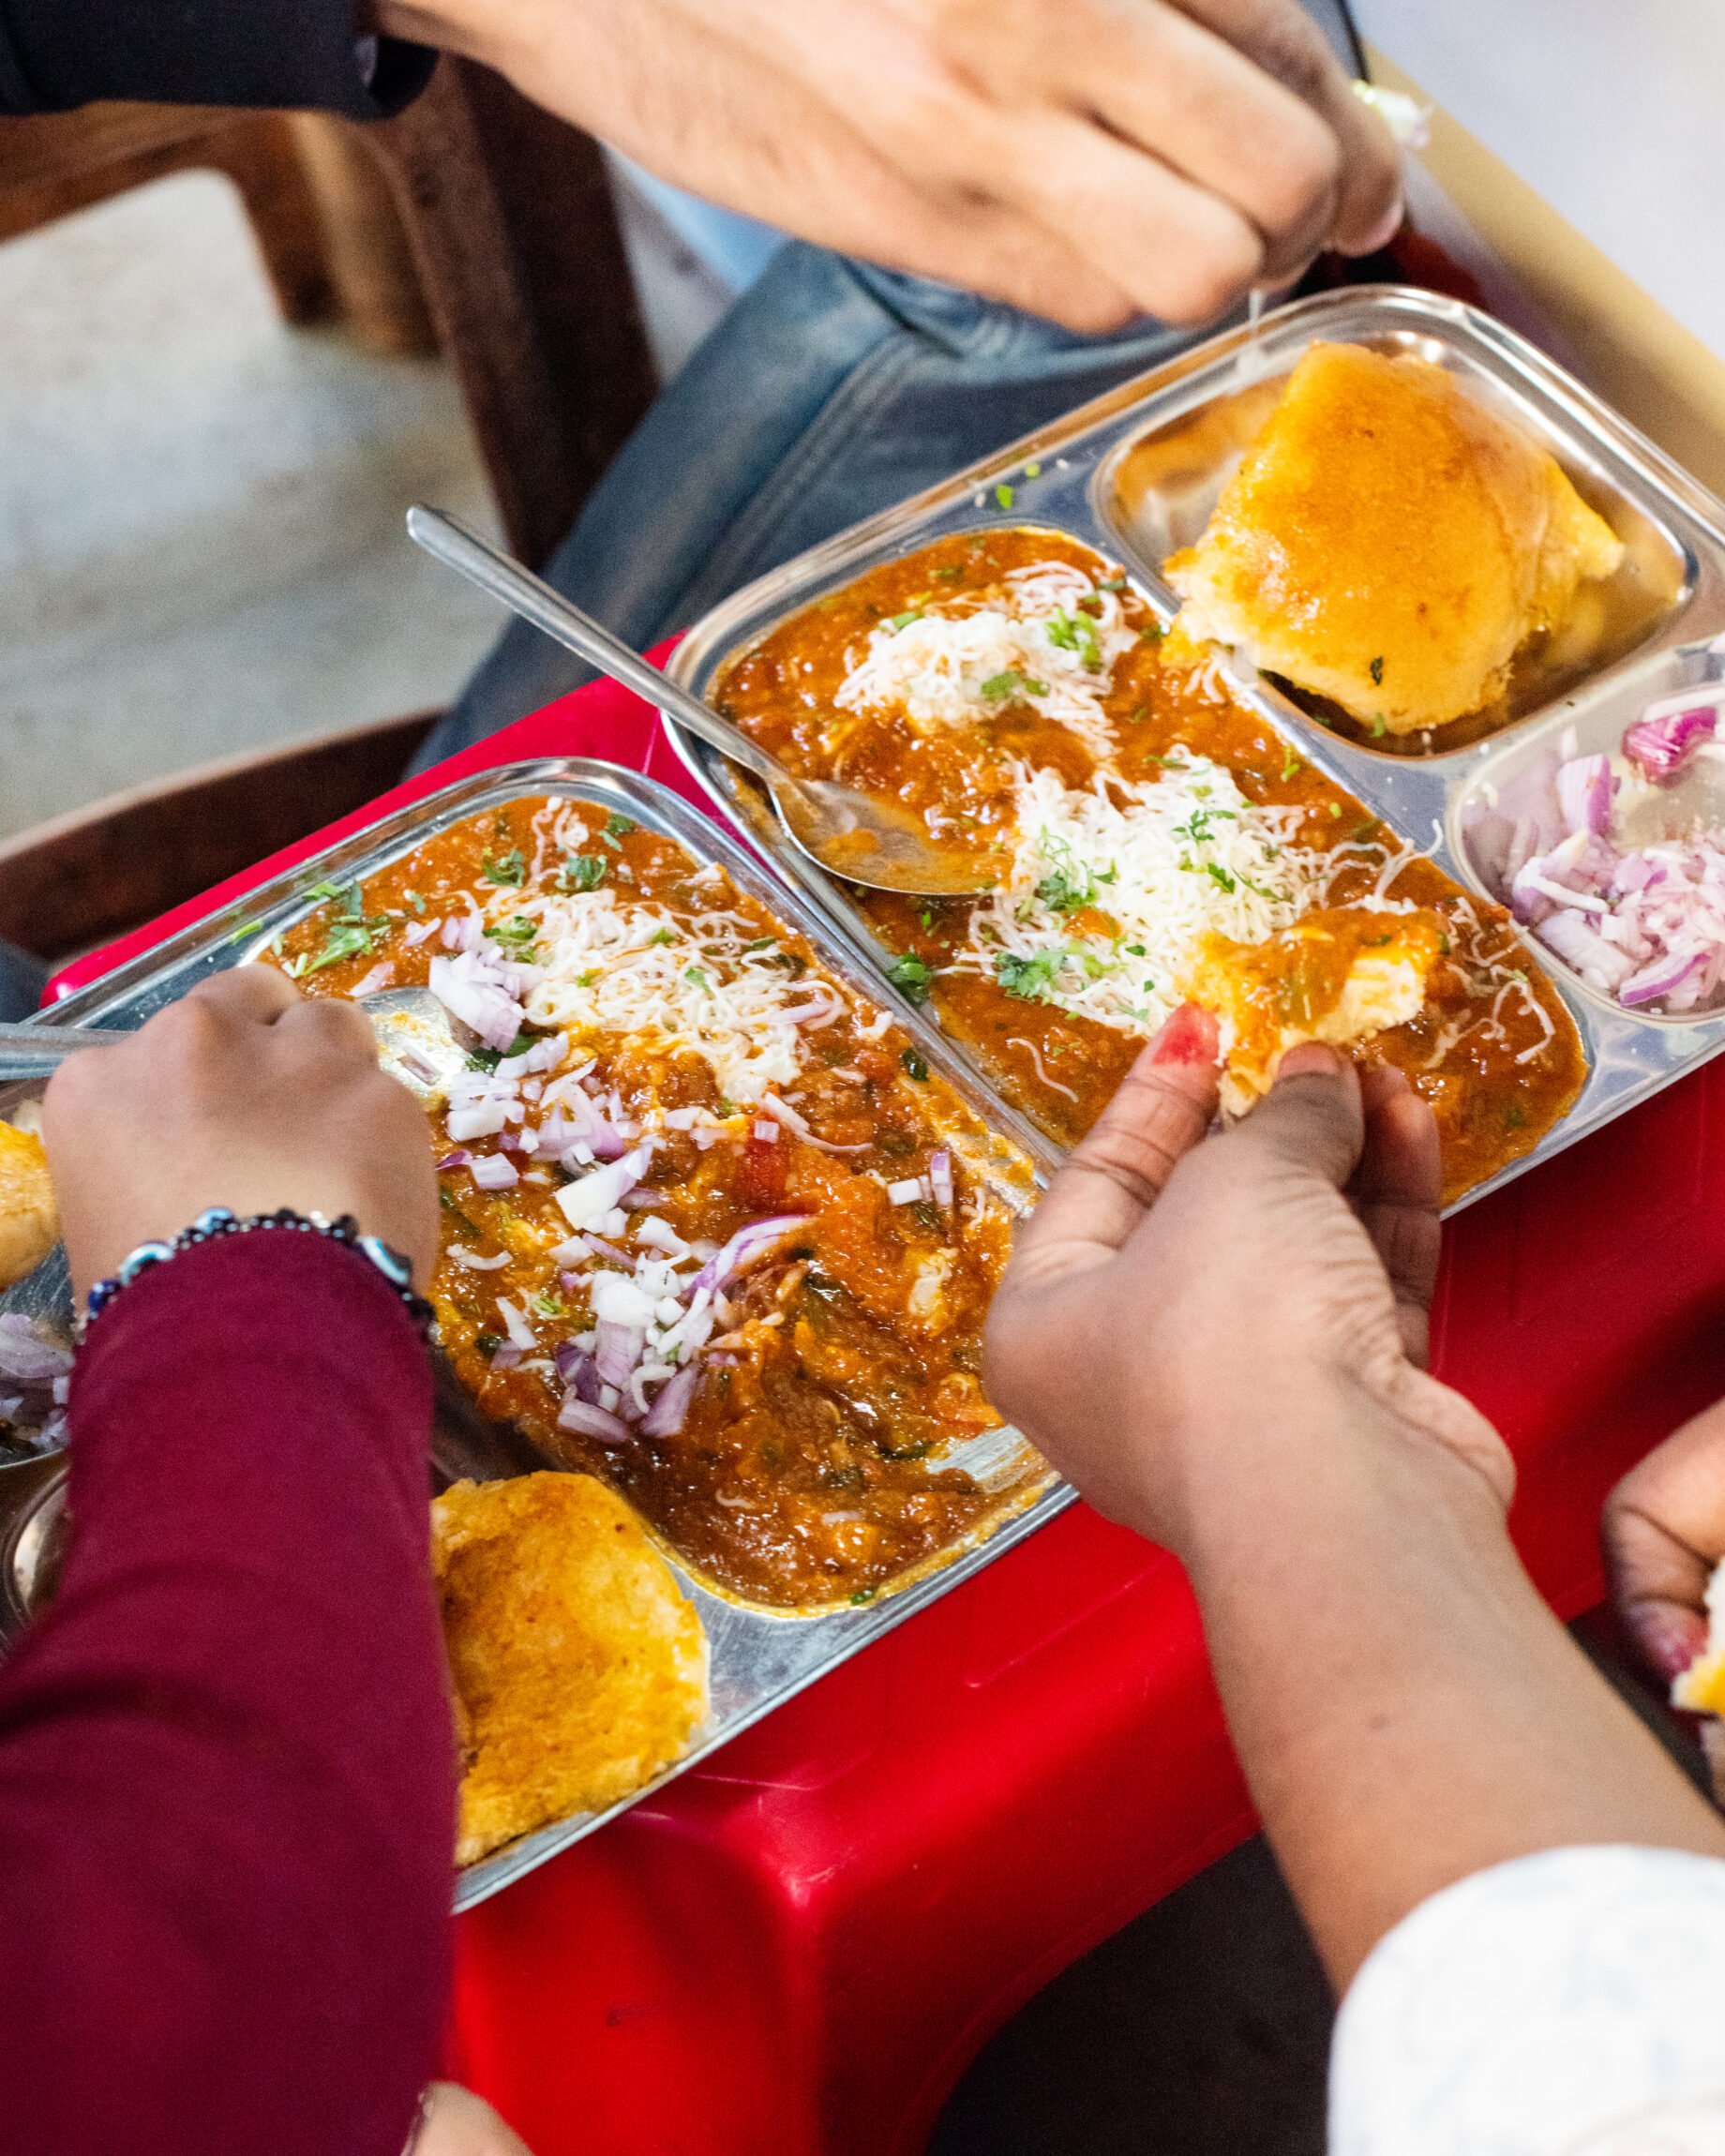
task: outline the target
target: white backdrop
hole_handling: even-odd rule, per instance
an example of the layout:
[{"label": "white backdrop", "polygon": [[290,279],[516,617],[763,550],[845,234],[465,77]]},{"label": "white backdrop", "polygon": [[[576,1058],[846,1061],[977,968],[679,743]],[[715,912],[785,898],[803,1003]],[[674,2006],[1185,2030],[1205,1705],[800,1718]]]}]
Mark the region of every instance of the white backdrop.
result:
[{"label": "white backdrop", "polygon": [[1725,0],[1352,0],[1362,33],[1719,357],[1725,358]]}]

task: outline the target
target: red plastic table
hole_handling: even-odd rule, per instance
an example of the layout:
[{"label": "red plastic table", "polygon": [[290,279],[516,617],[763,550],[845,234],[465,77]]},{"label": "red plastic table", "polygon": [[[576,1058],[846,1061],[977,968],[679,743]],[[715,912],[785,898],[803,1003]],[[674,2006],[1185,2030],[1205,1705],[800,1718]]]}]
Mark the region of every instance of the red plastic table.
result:
[{"label": "red plastic table", "polygon": [[[1175,1561],[1078,1506],[652,1800],[458,1921],[458,1971],[447,2069],[490,2098],[541,2156],[909,2156],[921,2149],[944,2096],[988,2033],[1054,1974],[1252,1830],[1253,1819],[1210,1684],[1195,1607]],[[1533,1576],[1566,1618],[1601,1596],[1595,1528],[1601,1496],[1628,1463],[1725,1385],[1725,1071],[1712,1066],[1449,1224],[1433,1325],[1434,1366],[1505,1430],[1521,1467],[1514,1527]],[[59,978],[69,988],[338,836],[466,771],[544,753],[602,755],[694,793],[647,707],[605,682],[567,697]]]}]

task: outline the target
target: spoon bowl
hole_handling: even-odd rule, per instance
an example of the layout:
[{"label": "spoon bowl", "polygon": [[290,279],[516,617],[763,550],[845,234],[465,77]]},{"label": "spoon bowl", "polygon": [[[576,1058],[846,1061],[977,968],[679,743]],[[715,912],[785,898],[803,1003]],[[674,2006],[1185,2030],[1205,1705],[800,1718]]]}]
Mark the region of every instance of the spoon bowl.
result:
[{"label": "spoon bowl", "polygon": [[687,692],[538,577],[442,513],[420,504],[408,510],[408,532],[417,544],[517,613],[742,766],[766,786],[782,825],[794,845],[830,874],[864,886],[921,895],[973,895],[994,887],[998,871],[969,855],[938,847],[909,812],[834,781],[799,781],[746,734]]}]

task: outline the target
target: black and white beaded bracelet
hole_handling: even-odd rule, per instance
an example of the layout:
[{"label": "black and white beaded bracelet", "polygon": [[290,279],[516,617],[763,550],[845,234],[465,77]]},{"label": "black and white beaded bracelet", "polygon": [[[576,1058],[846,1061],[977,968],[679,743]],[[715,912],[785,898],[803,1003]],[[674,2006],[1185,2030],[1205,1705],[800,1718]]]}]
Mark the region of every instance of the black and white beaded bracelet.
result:
[{"label": "black and white beaded bracelet", "polygon": [[190,1249],[218,1238],[249,1233],[275,1231],[317,1235],[351,1248],[375,1266],[398,1297],[423,1337],[428,1337],[434,1317],[430,1305],[413,1291],[412,1262],[374,1235],[361,1234],[354,1217],[344,1214],[333,1222],[317,1211],[303,1215],[288,1208],[241,1219],[225,1206],[208,1208],[171,1240],[144,1242],[128,1255],[114,1275],[92,1285],[86,1299],[86,1310],[79,1324],[80,1333],[127,1287],[144,1272]]}]

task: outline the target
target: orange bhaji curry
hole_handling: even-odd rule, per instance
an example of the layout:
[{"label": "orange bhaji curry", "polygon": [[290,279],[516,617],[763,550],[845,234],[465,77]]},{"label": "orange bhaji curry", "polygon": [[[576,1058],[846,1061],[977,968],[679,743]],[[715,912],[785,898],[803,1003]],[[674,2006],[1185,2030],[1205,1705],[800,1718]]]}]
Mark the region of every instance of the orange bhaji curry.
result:
[{"label": "orange bhaji curry", "polygon": [[712,1581],[752,1599],[802,1607],[866,1601],[887,1580],[952,1545],[1042,1475],[1041,1461],[1007,1438],[987,1490],[944,1456],[1001,1425],[981,1392],[982,1328],[1029,1167],[985,1132],[898,1027],[825,973],[805,941],[675,843],[580,801],[534,798],[470,818],[323,907],[279,940],[274,955],[309,994],[350,995],[425,982],[485,1041],[434,1121],[442,1205],[442,1246],[431,1290],[444,1351],[482,1410],[517,1424],[548,1456],[603,1476]]},{"label": "orange bhaji curry", "polygon": [[1215,662],[1176,665],[1164,658],[1162,629],[1117,568],[1074,538],[1032,528],[957,533],[874,571],[793,617],[728,664],[712,693],[718,707],[802,776],[831,776],[904,802],[947,845],[970,848],[998,873],[982,900],[921,900],[870,891],[861,903],[897,957],[892,979],[914,999],[928,997],[1002,1093],[1058,1142],[1074,1143],[1096,1118],[1148,1036],[1189,998],[1218,1013],[1224,1053],[1223,1109],[1239,1113],[1269,1082],[1285,1047],[1314,1037],[1402,1070],[1436,1111],[1448,1203],[1530,1150],[1574,1102],[1585,1071],[1569,1012],[1494,906],[1464,891],[1231,695]]}]

